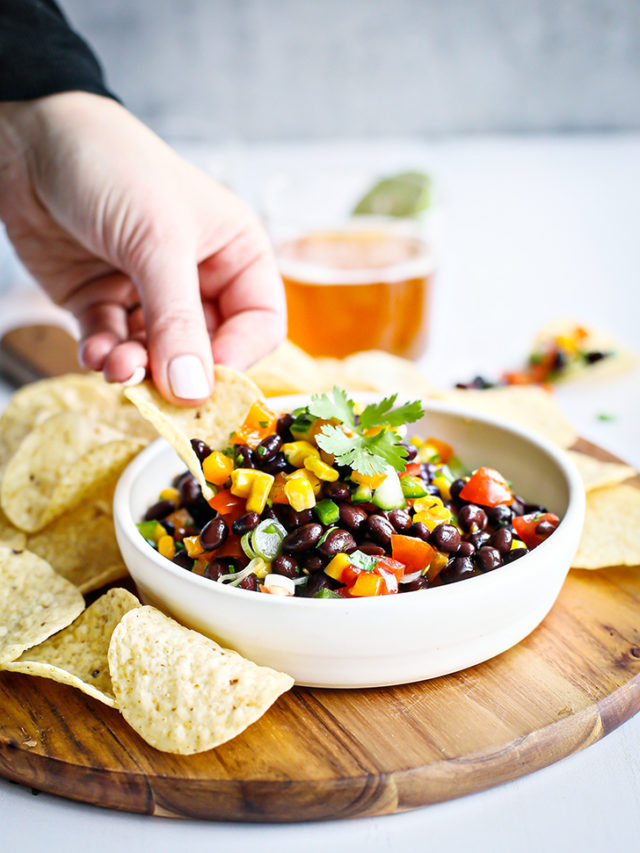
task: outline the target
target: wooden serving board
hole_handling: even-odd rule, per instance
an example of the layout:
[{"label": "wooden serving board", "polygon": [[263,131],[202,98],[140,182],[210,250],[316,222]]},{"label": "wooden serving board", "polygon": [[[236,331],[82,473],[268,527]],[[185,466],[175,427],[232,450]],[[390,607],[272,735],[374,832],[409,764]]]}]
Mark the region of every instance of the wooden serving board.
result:
[{"label": "wooden serving board", "polygon": [[[263,718],[229,743],[206,753],[185,758],[158,752],[143,742],[117,712],[66,686],[14,673],[0,673],[0,773],[5,777],[44,791],[110,808],[158,815],[245,821],[293,821],[378,815],[406,810],[484,789],[542,768],[598,740],[640,710],[640,571],[637,567],[571,572],[551,613],[533,633],[515,648],[485,663],[456,674],[416,684],[381,689],[339,690],[297,688],[280,698]],[[614,458],[582,441],[577,448],[603,458]]]}]

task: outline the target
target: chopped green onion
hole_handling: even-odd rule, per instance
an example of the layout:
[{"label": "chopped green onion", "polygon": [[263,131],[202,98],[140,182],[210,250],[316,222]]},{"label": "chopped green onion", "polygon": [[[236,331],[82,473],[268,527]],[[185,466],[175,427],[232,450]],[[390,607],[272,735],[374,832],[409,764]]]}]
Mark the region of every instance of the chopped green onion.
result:
[{"label": "chopped green onion", "polygon": [[339,519],[339,507],[335,502],[329,499],[325,499],[317,503],[314,508],[314,511],[318,518],[321,524],[326,526],[336,524]]}]

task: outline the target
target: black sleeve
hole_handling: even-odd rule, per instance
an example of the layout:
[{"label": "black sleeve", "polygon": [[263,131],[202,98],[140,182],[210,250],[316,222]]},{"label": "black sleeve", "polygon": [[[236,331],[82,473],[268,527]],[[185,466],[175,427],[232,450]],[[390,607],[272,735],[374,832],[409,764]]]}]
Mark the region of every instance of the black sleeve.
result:
[{"label": "black sleeve", "polygon": [[88,45],[71,29],[63,13],[53,0],[0,0],[0,101],[28,100],[55,93],[77,90],[113,97],[106,87],[101,67]]}]

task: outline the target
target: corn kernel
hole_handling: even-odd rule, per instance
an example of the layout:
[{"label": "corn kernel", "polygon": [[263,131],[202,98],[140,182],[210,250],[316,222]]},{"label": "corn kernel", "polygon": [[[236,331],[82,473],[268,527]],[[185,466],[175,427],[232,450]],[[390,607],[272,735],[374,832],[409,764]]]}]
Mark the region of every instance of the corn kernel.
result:
[{"label": "corn kernel", "polygon": [[439,454],[437,448],[433,445],[426,442],[419,447],[417,457],[418,461],[423,462],[437,461],[439,458]]},{"label": "corn kernel", "polygon": [[310,456],[320,457],[319,450],[307,441],[298,441],[285,443],[282,447],[282,451],[288,463],[298,468],[303,467],[306,458]]},{"label": "corn kernel", "polygon": [[275,480],[275,477],[265,472],[257,472],[252,482],[250,492],[246,502],[246,510],[249,512],[257,512],[259,515],[264,510],[270,490]]},{"label": "corn kernel", "polygon": [[510,550],[513,550],[522,548],[526,549],[526,544],[522,541],[516,538],[513,538]]},{"label": "corn kernel", "polygon": [[233,495],[245,498],[249,496],[253,482],[258,472],[253,469],[238,468],[231,473],[231,478],[232,484],[230,490]]},{"label": "corn kernel", "polygon": [[446,477],[439,475],[434,478],[433,483],[439,490],[443,500],[451,500],[450,483]]},{"label": "corn kernel", "polygon": [[189,557],[195,558],[204,552],[204,550],[197,535],[196,536],[184,537],[183,543]]},{"label": "corn kernel", "polygon": [[424,442],[422,438],[416,435],[413,435],[409,438],[409,442],[417,448],[420,448],[423,444]]},{"label": "corn kernel", "polygon": [[286,475],[288,480],[293,480],[300,479],[309,483],[317,496],[320,493],[322,486],[320,479],[312,472],[305,468],[301,468]]},{"label": "corn kernel", "polygon": [[339,477],[338,471],[321,460],[319,457],[309,456],[304,461],[304,467],[313,473],[321,480],[332,482],[336,481]]},{"label": "corn kernel", "polygon": [[175,543],[173,537],[167,534],[161,537],[158,541],[158,550],[161,555],[171,560],[175,555]]},{"label": "corn kernel", "polygon": [[413,508],[415,512],[421,512],[430,511],[435,508],[441,509],[445,508],[443,502],[439,497],[429,495],[415,500],[413,504]]},{"label": "corn kernel", "polygon": [[153,538],[156,543],[157,544],[162,537],[167,533],[166,529],[160,522],[156,522],[156,525],[153,531]]},{"label": "corn kernel", "polygon": [[203,473],[206,480],[211,483],[218,486],[223,486],[227,481],[231,475],[234,469],[234,463],[232,458],[218,451],[214,451],[205,458],[202,464]]},{"label": "corn kernel", "polygon": [[162,500],[169,500],[173,502],[176,508],[180,505],[180,493],[178,489],[173,487],[166,487],[160,492],[159,499]]},{"label": "corn kernel", "polygon": [[312,508],[316,502],[313,487],[307,478],[298,477],[300,478],[289,479],[283,488],[290,504],[296,512]]}]

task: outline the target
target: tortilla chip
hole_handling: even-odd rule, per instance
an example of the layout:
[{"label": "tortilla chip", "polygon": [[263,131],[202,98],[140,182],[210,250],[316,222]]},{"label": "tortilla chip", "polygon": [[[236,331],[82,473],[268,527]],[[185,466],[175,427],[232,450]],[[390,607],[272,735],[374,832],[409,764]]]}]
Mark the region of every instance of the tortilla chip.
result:
[{"label": "tortilla chip", "polygon": [[0,508],[0,544],[11,547],[12,549],[23,550],[26,546],[26,537],[25,533],[14,526],[11,523],[2,510]]},{"label": "tortilla chip", "polygon": [[56,574],[48,563],[29,551],[17,551],[0,544],[0,664],[19,657],[25,650],[40,643],[53,634],[70,624],[84,610],[84,600],[79,590],[68,581]]},{"label": "tortilla chip", "polygon": [[42,380],[26,385],[15,393],[0,418],[0,471],[6,466],[24,438],[32,429],[54,414],[66,411],[88,416],[107,424],[131,437],[141,438],[148,442],[155,437],[153,431],[136,410],[124,397],[122,386],[108,383],[98,374],[69,374],[64,376]]},{"label": "tortilla chip", "polygon": [[247,374],[266,397],[324,390],[333,386],[326,384],[323,370],[316,360],[291,342],[287,340],[271,353],[248,369]]},{"label": "tortilla chip", "polygon": [[215,384],[212,396],[202,406],[187,408],[176,406],[166,401],[149,381],[126,390],[125,394],[141,413],[172,446],[198,481],[206,498],[213,497],[213,492],[205,482],[200,463],[192,449],[190,440],[198,437],[214,449],[222,449],[227,446],[230,433],[243,421],[252,403],[261,396],[259,389],[246,375],[227,367],[215,366]]},{"label": "tortilla chip", "polygon": [[128,571],[122,560],[115,536],[111,506],[114,488],[110,487],[100,492],[88,502],[61,516],[39,532],[27,538],[27,547],[49,563],[58,573],[72,582],[85,594],[126,576]]},{"label": "tortilla chip", "polygon": [[145,444],[142,440],[126,439],[117,431],[88,417],[69,412],[62,412],[52,416],[34,428],[22,442],[7,466],[0,489],[0,501],[5,514],[14,525],[27,532],[36,532],[54,519],[76,506],[92,493],[114,481],[127,463]]},{"label": "tortilla chip", "polygon": [[587,337],[581,342],[581,348],[587,351],[610,353],[607,357],[591,364],[579,363],[559,375],[553,380],[560,382],[586,379],[591,380],[609,379],[634,368],[638,362],[638,357],[608,334],[602,330],[566,319],[556,319],[546,324],[537,334],[532,345],[532,352],[543,351],[557,336],[570,335],[579,326],[587,332]]},{"label": "tortilla chip", "polygon": [[563,448],[570,447],[577,438],[577,434],[557,404],[552,394],[538,386],[510,386],[483,390],[467,390],[455,389],[435,393],[431,396],[460,406],[501,418],[508,422],[531,429]]},{"label": "tortilla chip", "polygon": [[152,607],[146,606],[127,613],[113,633],[109,649],[109,664],[117,705],[126,720],[143,739],[159,750],[180,754],[191,754],[208,750],[233,738],[264,714],[274,701],[294,684],[290,676],[248,661],[236,653],[222,648],[213,641],[179,624]]},{"label": "tortilla chip", "polygon": [[640,490],[625,484],[591,491],[587,496],[585,522],[578,550],[572,563],[572,568],[593,569],[614,566],[640,566]]},{"label": "tortilla chip", "polygon": [[637,474],[633,467],[620,463],[602,461],[586,454],[568,449],[567,454],[578,469],[584,484],[586,493],[604,487],[615,485]]},{"label": "tortilla chip", "polygon": [[112,707],[116,706],[108,663],[109,644],[113,631],[125,613],[141,606],[136,597],[124,589],[116,588],[108,591],[83,612],[75,622],[37,646],[27,650],[17,659],[2,665],[2,669],[46,678],[72,686]]},{"label": "tortilla chip", "polygon": [[398,393],[402,396],[408,396],[414,399],[429,395],[435,390],[414,362],[382,351],[373,350],[355,353],[343,360],[336,376],[330,387],[335,383],[349,390],[367,390],[385,393]]}]

